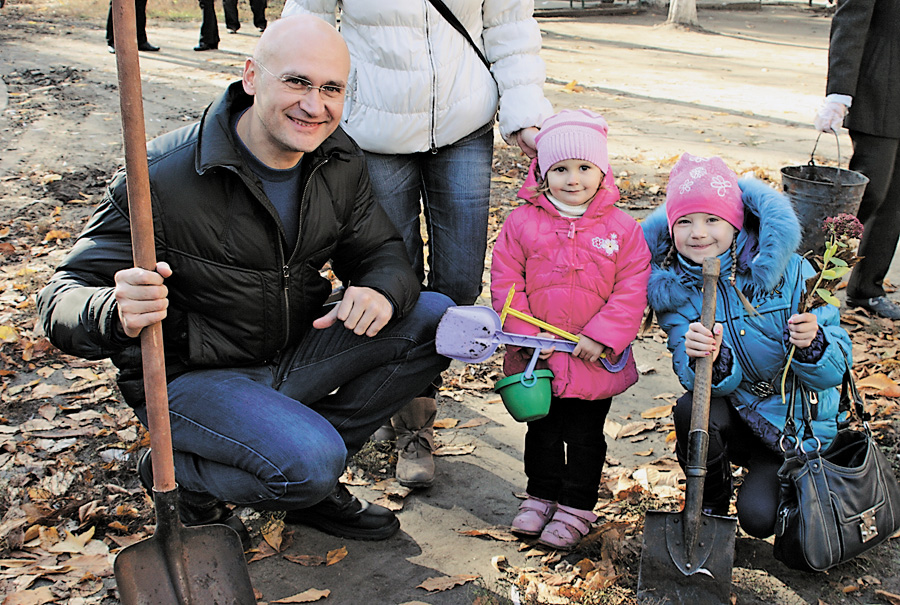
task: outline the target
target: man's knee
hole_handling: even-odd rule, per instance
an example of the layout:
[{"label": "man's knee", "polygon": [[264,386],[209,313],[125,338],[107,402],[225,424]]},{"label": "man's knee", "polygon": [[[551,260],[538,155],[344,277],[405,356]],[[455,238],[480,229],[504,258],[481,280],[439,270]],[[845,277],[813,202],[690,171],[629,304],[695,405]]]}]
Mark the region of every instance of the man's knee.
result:
[{"label": "man's knee", "polygon": [[312,449],[303,455],[303,459],[298,461],[297,465],[285,470],[284,493],[277,498],[279,509],[290,510],[308,507],[319,502],[331,493],[346,465],[346,449],[342,442],[336,447]]},{"label": "man's knee", "polygon": [[447,296],[436,292],[427,291],[421,293],[415,306],[406,318],[409,323],[427,336],[433,339],[438,324],[445,311],[455,303]]}]

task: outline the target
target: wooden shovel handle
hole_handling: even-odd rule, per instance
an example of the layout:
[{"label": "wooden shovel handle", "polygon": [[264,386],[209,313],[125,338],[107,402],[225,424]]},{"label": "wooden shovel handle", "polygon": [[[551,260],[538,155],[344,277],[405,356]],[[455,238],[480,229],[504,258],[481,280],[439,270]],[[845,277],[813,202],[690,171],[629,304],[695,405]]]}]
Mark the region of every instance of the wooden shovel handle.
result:
[{"label": "wooden shovel handle", "polygon": [[[697,359],[695,366],[695,371],[691,423],[691,431],[698,430],[707,431],[709,420],[709,407],[712,379],[713,355]],[[709,330],[713,331],[715,320],[717,286],[720,269],[720,262],[718,258],[714,257],[704,259],[702,271],[703,279],[703,294],[700,323]]]},{"label": "wooden shovel handle", "polygon": [[[152,271],[156,266],[155,245],[151,204],[139,61],[138,57],[135,12],[135,3],[131,0],[113,0],[113,25],[126,166],[128,202],[131,226],[134,265]],[[141,336],[143,373],[153,465],[154,487],[156,491],[167,492],[176,489],[168,404],[161,322],[142,329]]]}]

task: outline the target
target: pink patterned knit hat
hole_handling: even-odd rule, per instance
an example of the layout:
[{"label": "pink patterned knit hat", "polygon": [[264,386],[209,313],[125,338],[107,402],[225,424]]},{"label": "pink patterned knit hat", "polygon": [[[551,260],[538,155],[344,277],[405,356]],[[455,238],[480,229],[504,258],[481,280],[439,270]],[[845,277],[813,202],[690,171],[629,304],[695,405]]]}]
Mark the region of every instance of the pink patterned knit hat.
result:
[{"label": "pink patterned knit hat", "polygon": [[700,212],[719,216],[740,231],[744,218],[744,209],[736,176],[719,157],[702,158],[685,152],[672,169],[667,187],[666,212],[670,234],[675,222],[681,217],[691,213]]},{"label": "pink patterned knit hat", "polygon": [[563,110],[545,120],[536,138],[537,155],[542,179],[546,178],[549,169],[558,162],[569,159],[580,159],[592,163],[605,173],[609,164],[608,160],[607,139],[608,125],[603,117],[586,109],[578,110]]}]

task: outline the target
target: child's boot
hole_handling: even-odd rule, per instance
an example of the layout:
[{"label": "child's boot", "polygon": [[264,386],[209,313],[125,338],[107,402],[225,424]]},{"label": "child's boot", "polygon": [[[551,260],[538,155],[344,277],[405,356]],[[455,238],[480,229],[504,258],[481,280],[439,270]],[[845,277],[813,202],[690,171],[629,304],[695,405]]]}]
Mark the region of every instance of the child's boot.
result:
[{"label": "child's boot", "polygon": [[539,543],[549,547],[561,550],[572,550],[591,529],[591,524],[597,520],[597,515],[588,510],[577,509],[563,505],[559,505],[551,520],[544,528],[540,535]]},{"label": "child's boot", "polygon": [[552,517],[557,508],[557,502],[528,496],[528,498],[519,506],[518,513],[514,519],[511,528],[514,533],[525,535],[539,535],[544,527]]}]

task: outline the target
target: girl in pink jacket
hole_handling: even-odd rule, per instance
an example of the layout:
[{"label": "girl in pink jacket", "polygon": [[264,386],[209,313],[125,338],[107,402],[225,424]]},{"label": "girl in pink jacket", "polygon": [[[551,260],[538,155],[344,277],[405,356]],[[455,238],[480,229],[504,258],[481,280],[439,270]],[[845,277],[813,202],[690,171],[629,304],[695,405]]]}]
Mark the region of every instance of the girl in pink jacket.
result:
[{"label": "girl in pink jacket", "polygon": [[[524,456],[528,498],[522,503],[511,527],[516,533],[538,536],[541,543],[554,548],[571,549],[590,531],[607,448],[602,430],[614,396],[638,381],[633,357],[620,372],[609,372],[601,362],[601,355],[615,362],[637,334],[645,307],[650,255],[638,223],[614,204],[620,198],[608,160],[606,120],[589,110],[565,110],[545,120],[536,139],[537,157],[518,196],[528,202],[509,214],[493,250],[491,276],[492,306],[500,312],[513,285],[516,291],[511,307],[581,337],[573,353],[542,351],[540,364],[553,371],[551,407],[548,416],[528,423]],[[530,358],[531,350],[508,347],[503,368],[508,375],[523,372]],[[508,315],[503,329],[507,332],[554,337],[526,322]]]}]

